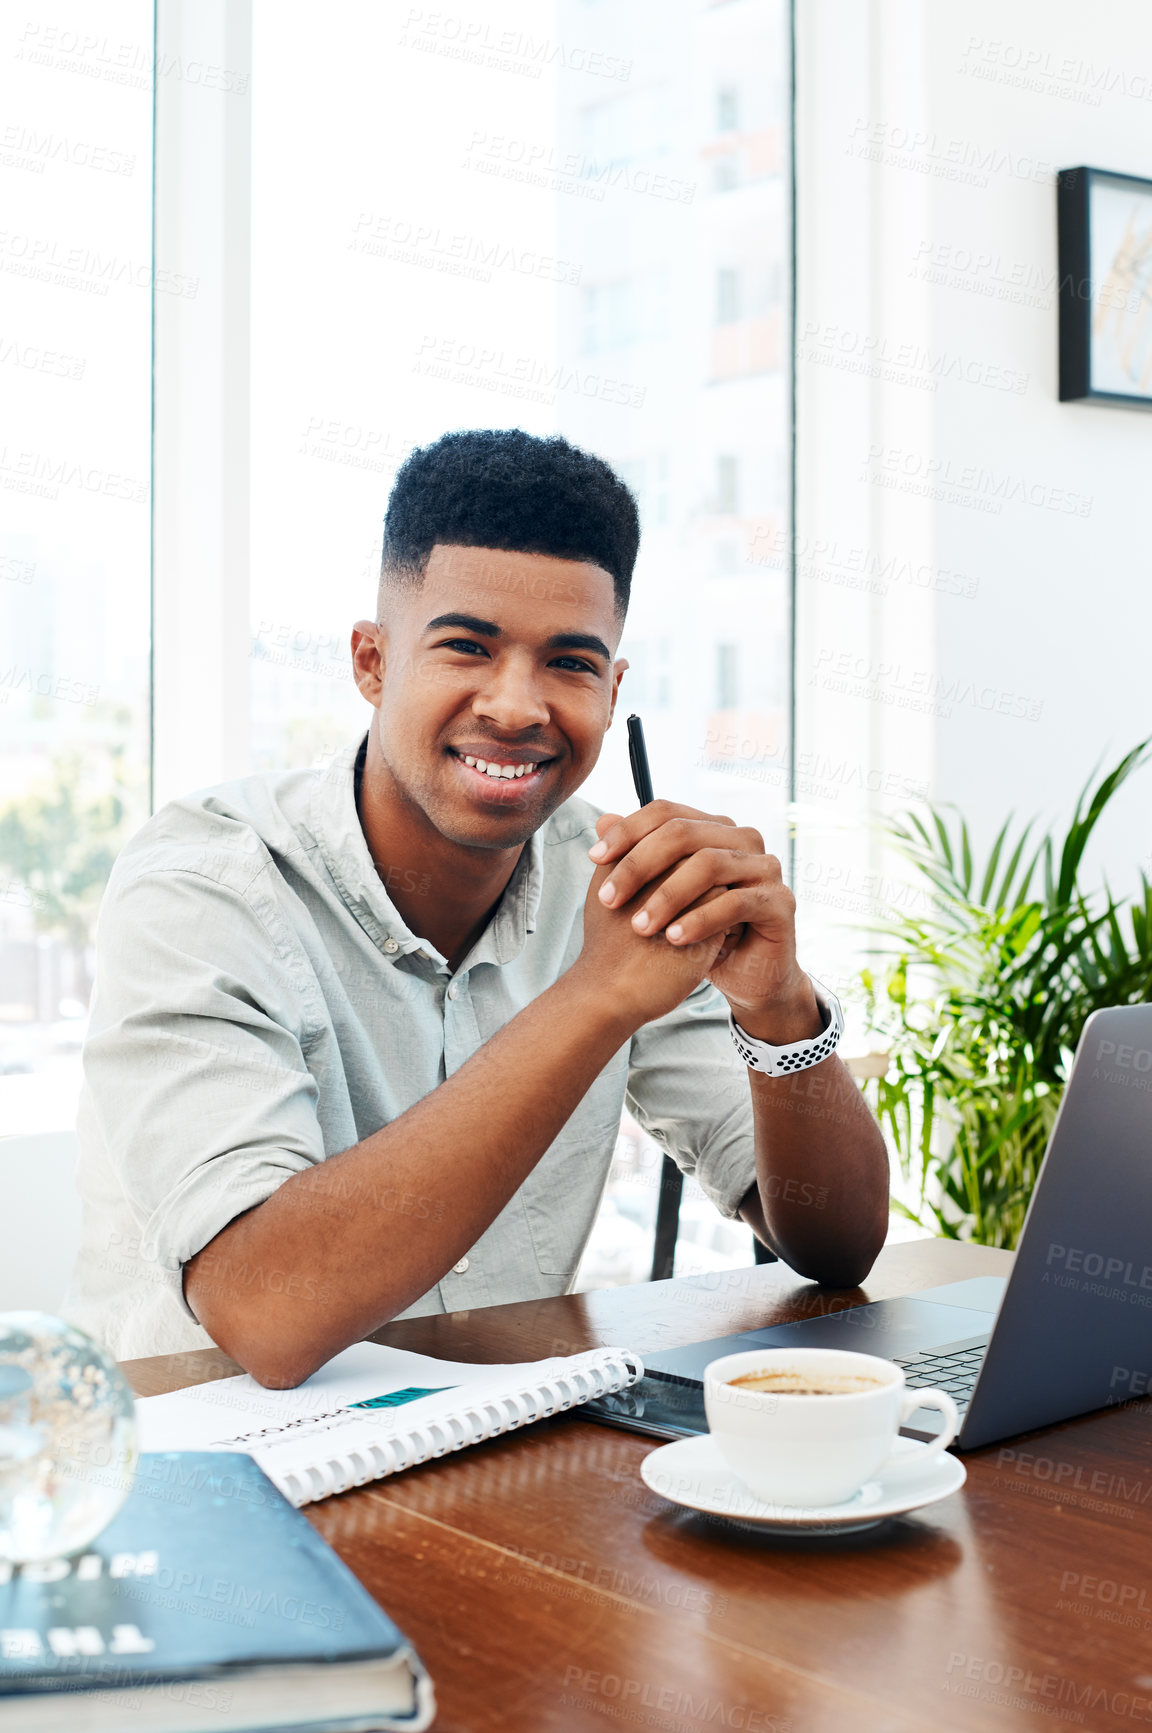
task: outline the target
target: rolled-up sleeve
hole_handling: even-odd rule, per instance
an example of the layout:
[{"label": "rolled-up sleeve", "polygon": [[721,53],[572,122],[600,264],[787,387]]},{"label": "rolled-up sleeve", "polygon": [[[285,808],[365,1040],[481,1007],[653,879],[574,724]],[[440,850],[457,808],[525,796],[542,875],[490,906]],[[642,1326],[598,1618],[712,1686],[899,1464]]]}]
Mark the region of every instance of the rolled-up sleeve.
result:
[{"label": "rolled-up sleeve", "polygon": [[108,1159],[139,1226],[141,1257],[163,1273],[185,1313],[181,1267],[238,1215],[260,1203],[291,1176],[324,1159],[317,1086],[304,1058],[308,1035],[307,986],[287,935],[270,929],[252,899],[203,875],[185,871],[153,871],[111,887],[99,919],[96,997],[84,1058],[89,1111],[95,1115]]},{"label": "rolled-up sleeve", "polygon": [[755,1180],[754,1120],[747,1070],[736,1051],[728,1030],[728,1003],[710,982],[704,982],[673,1011],[641,1028],[631,1039],[626,1103],[633,1117],[673,1158],[684,1173],[692,1175],[723,1216],[735,1219],[739,1204]]}]

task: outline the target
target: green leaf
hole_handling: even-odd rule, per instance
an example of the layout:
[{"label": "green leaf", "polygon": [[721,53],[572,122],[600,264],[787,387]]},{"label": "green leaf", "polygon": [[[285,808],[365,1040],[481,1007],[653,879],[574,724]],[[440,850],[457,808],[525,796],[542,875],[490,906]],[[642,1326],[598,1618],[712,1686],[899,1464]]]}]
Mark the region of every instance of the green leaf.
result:
[{"label": "green leaf", "polygon": [[918,1201],[914,1207],[893,1206],[944,1236],[1012,1247],[1018,1237],[1084,1021],[1100,1006],[1152,1000],[1152,882],[1141,872],[1139,894],[1125,903],[1107,887],[1088,894],[1077,881],[1092,832],[1118,789],[1146,759],[1152,736],[1101,776],[1093,770],[1062,833],[1038,834],[1034,818],[1015,834],[1014,815],[1004,820],[979,871],[974,866],[971,833],[964,816],[934,805],[884,822],[885,840],[908,861],[922,889],[915,904],[900,901],[863,926],[875,939],[876,967],[866,972],[869,1026],[880,1035],[891,1058],[889,1073],[868,1095]]},{"label": "green leaf", "polygon": [[[1013,882],[1029,835],[1035,821],[1031,820],[1024,828],[1006,867],[999,888],[992,901],[992,907],[998,910],[1005,906],[1012,891]],[[1024,893],[1026,894],[1027,882],[1025,880]]]},{"label": "green leaf", "polygon": [[1012,820],[1010,816],[1005,822],[995,840],[989,857],[984,876],[978,895],[978,901],[982,904],[987,905],[992,889],[1001,853]]},{"label": "green leaf", "polygon": [[1088,799],[1092,776],[1088,780],[1079,797],[1072,824],[1067,835],[1061,855],[1060,873],[1056,889],[1057,901],[1065,902],[1071,897],[1084,851],[1098,820],[1113,795],[1132,772],[1144,762],[1152,736],[1150,736],[1124,756],[1103,780],[1089,801],[1086,813],[1081,817],[1084,802]]},{"label": "green leaf", "polygon": [[936,828],[941,854],[950,872],[954,872],[954,862],[952,848],[945,825],[937,808],[933,805],[931,812]]}]

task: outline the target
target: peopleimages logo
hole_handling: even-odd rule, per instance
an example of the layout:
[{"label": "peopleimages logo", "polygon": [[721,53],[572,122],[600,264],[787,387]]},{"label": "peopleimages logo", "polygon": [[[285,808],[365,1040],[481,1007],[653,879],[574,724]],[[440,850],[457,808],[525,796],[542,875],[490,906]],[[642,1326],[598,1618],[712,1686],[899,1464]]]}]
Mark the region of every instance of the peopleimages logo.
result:
[{"label": "peopleimages logo", "polygon": [[1152,1393],[1152,1373],[1145,1369],[1114,1366],[1110,1380],[1110,1387],[1114,1390],[1119,1386],[1124,1387],[1128,1395],[1141,1397]]},{"label": "peopleimages logo", "polygon": [[1098,1042],[1096,1058],[1097,1063],[1107,1060],[1118,1068],[1131,1069],[1140,1072],[1152,1071],[1152,1050],[1144,1049],[1136,1049],[1127,1044],[1119,1044],[1103,1039]]},{"label": "peopleimages logo", "polygon": [[1046,1264],[1050,1267],[1054,1264],[1069,1272],[1081,1272],[1088,1277],[1101,1277],[1106,1281],[1118,1281],[1132,1287],[1152,1290],[1152,1265],[1138,1266],[1117,1256],[1106,1257],[1100,1252],[1068,1247],[1052,1242],[1048,1249]]},{"label": "peopleimages logo", "polygon": [[1137,1092],[1152,1093],[1152,1050],[1135,1048],[1131,1045],[1102,1039],[1097,1044],[1096,1056],[1091,1075],[1093,1080],[1100,1080],[1112,1086],[1126,1088]]},{"label": "peopleimages logo", "polygon": [[1152,1308],[1152,1263],[1133,1263],[1130,1258],[1110,1258],[1101,1251],[1084,1251],[1083,1246],[1062,1246],[1052,1241],[1045,1259],[1046,1269],[1040,1280],[1058,1288],[1073,1288],[1084,1295],[1095,1295],[1100,1300],[1118,1300],[1125,1304]]}]

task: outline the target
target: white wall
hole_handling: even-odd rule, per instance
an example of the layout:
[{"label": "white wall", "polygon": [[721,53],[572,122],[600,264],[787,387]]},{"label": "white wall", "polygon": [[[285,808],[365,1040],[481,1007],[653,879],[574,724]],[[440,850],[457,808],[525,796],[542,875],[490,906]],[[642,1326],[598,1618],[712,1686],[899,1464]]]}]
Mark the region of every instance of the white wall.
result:
[{"label": "white wall", "polygon": [[[1055,170],[1083,163],[1152,177],[1152,9],[1133,0],[967,0],[963,8],[906,0],[800,0],[798,24],[799,754],[817,773],[800,799],[798,885],[808,926],[832,973],[848,942],[828,928],[887,898],[885,862],[864,830],[869,818],[919,784],[960,807],[985,838],[1011,809],[1062,821],[1098,757],[1110,762],[1151,729],[1152,584],[1143,506],[1152,466],[1152,413],[1057,402]],[[1152,853],[1149,771],[1118,799],[1091,867],[1127,889]],[[873,793],[843,766],[868,761]]]}]

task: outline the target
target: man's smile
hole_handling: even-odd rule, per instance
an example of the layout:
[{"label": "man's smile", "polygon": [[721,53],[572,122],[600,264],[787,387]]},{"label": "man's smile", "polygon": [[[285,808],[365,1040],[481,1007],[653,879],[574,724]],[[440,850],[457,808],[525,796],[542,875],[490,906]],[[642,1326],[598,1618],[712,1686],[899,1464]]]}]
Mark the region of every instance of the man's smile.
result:
[{"label": "man's smile", "polygon": [[527,749],[487,748],[493,755],[490,759],[481,752],[467,752],[460,748],[449,747],[446,754],[457,767],[470,792],[488,804],[501,805],[519,804],[525,796],[539,788],[554,758],[542,756],[531,758]]}]

